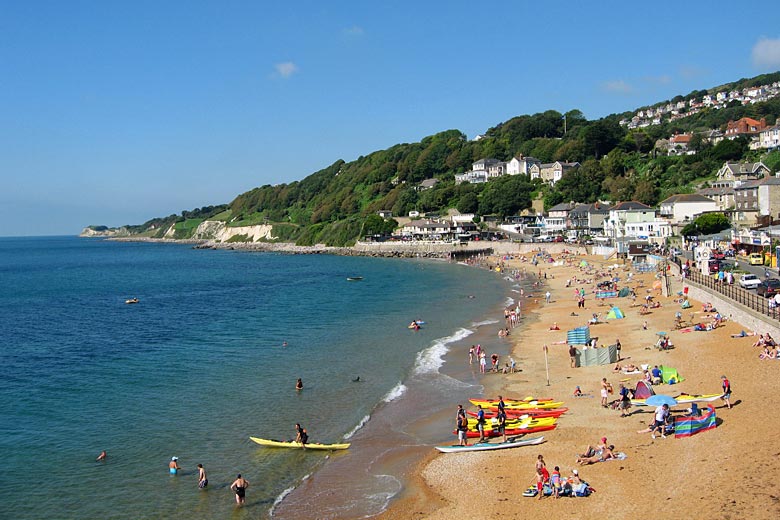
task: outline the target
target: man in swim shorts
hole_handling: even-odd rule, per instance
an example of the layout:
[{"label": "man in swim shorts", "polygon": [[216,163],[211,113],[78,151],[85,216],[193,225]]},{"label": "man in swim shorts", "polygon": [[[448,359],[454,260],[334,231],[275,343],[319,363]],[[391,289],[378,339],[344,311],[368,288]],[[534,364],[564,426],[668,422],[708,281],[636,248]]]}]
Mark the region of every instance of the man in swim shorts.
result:
[{"label": "man in swim shorts", "polygon": [[181,468],[178,465],[177,460],[178,462],[178,457],[174,456],[169,463],[169,472],[171,475],[175,475],[179,472],[177,471]]},{"label": "man in swim shorts", "polygon": [[205,470],[202,464],[197,464],[198,472],[198,488],[202,489],[206,488],[208,484],[208,481]]}]

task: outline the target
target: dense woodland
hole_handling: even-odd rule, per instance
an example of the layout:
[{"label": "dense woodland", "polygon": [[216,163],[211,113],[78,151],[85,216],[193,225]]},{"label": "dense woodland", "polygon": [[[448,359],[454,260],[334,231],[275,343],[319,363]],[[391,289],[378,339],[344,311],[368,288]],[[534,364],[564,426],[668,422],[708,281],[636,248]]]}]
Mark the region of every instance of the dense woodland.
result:
[{"label": "dense woodland", "polygon": [[[598,120],[587,120],[578,109],[563,113],[552,111],[515,117],[490,128],[482,139],[470,142],[459,130],[445,130],[415,143],[399,144],[347,162],[340,160],[302,180],[286,184],[262,186],[241,194],[228,204],[202,208],[152,220],[138,226],[128,226],[132,232],[160,236],[174,223],[177,237],[186,238],[203,219],[225,220],[229,225],[274,224],[274,233],[282,240],[306,244],[348,245],[367,232],[388,231],[370,216],[381,210],[391,210],[393,215],[406,216],[410,210],[436,214],[453,207],[466,214],[509,216],[529,208],[534,197],[543,197],[546,208],[563,201],[582,202],[636,200],[653,206],[671,194],[692,192],[712,178],[724,161],[761,160],[773,171],[780,170],[780,152],[766,153],[749,151],[747,139],[724,140],[713,147],[697,135],[690,142],[695,155],[673,156],[660,155],[653,149],[656,141],[676,133],[724,129],[727,122],[744,117],[765,118],[769,125],[775,124],[780,116],[780,98],[745,106],[735,103],[722,109],[708,109],[676,121],[629,131],[618,123],[634,113],[614,114]],[[484,184],[455,184],[454,175],[471,169],[472,162],[486,157],[506,161],[519,154],[536,158],[544,163],[562,161],[582,163],[579,169],[568,172],[553,188],[522,175],[501,177]],[[742,80],[708,90],[713,93],[780,81],[780,72]],[[440,179],[436,187],[422,191],[417,188],[421,181],[432,178]],[[701,97],[709,91],[697,91],[658,104]]]}]

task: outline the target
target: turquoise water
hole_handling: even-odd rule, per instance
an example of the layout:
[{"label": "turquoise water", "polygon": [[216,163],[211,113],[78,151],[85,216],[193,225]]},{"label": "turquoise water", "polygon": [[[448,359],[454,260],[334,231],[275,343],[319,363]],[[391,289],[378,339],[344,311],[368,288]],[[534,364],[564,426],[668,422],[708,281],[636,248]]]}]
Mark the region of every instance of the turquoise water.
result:
[{"label": "turquoise water", "polygon": [[[265,449],[248,440],[248,435],[289,440],[295,421],[304,424],[312,441],[337,442],[349,435],[358,446],[369,427],[358,428],[384,402],[403,402],[410,377],[428,371],[437,373],[448,344],[466,337],[485,310],[501,308],[507,284],[493,273],[441,262],[195,250],[185,245],[126,243],[72,237],[0,239],[0,326],[4,340],[0,346],[0,454],[5,465],[0,475],[0,518],[225,518],[263,518],[279,497],[317,469],[353,456],[350,452],[334,454]],[[246,507],[236,512],[228,486],[240,471],[251,483]],[[204,464],[211,482],[206,492],[197,490],[196,463]],[[174,454],[184,470],[177,476],[168,476],[167,463]],[[414,333],[405,327],[415,317],[427,321],[423,329]],[[105,463],[94,462],[101,449],[109,453]],[[301,377],[306,389],[297,393],[293,385]],[[364,276],[361,282],[346,282],[346,276]],[[132,296],[141,300],[136,306],[123,303]],[[363,382],[350,382],[359,374]]]}]

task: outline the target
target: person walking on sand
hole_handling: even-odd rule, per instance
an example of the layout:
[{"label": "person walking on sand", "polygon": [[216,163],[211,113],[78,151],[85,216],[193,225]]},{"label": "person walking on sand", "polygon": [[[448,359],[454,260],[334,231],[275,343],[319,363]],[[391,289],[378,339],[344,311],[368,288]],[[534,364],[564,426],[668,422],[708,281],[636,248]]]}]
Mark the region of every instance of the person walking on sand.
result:
[{"label": "person walking on sand", "polygon": [[569,352],[571,368],[575,368],[576,366],[576,358],[577,350],[575,346],[570,344],[569,348]]},{"label": "person walking on sand", "polygon": [[179,466],[177,460],[178,462],[178,457],[175,456],[174,455],[169,463],[169,473],[172,475],[176,475],[181,468]]},{"label": "person walking on sand", "polygon": [[463,446],[467,446],[467,440],[468,420],[465,411],[459,403],[456,416],[456,428],[458,433],[459,445]]},{"label": "person walking on sand", "polygon": [[479,438],[478,443],[484,443],[486,440],[484,432],[485,422],[486,423],[484,410],[482,409],[481,405],[477,405],[478,409],[477,416],[477,429],[479,433]]},{"label": "person walking on sand", "polygon": [[608,401],[608,396],[612,389],[611,385],[606,378],[603,378],[601,384],[601,407],[607,408],[608,404],[607,399]]},{"label": "person walking on sand", "polygon": [[245,497],[246,491],[250,484],[246,479],[242,478],[241,474],[238,474],[236,480],[231,484],[230,488],[235,494],[236,502],[238,506],[242,506],[245,502]]},{"label": "person walking on sand", "polygon": [[198,472],[198,486],[200,489],[204,489],[208,486],[208,481],[205,469],[204,469],[202,464],[197,464]]},{"label": "person walking on sand", "polygon": [[486,355],[484,351],[483,350],[480,354],[480,372],[484,374],[485,372],[486,374]]},{"label": "person walking on sand", "polygon": [[630,410],[631,406],[630,391],[622,382],[619,386],[620,403],[621,417],[627,417],[631,414]]},{"label": "person walking on sand", "polygon": [[475,347],[476,346],[472,345],[469,350],[469,363],[470,365],[473,364],[475,352]]},{"label": "person walking on sand", "polygon": [[726,404],[729,409],[732,407],[730,402],[731,392],[731,388],[730,383],[726,376],[722,374],[721,378],[722,382],[723,396],[722,394],[721,398]]},{"label": "person walking on sand", "polygon": [[545,295],[545,300],[548,305],[551,301],[551,294],[548,290]]}]

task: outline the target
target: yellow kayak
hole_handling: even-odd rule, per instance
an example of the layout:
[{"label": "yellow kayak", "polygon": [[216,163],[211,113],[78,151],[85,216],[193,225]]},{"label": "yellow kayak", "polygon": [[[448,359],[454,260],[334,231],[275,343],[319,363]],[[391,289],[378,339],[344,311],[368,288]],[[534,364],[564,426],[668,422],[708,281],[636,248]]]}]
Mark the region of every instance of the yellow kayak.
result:
[{"label": "yellow kayak", "polygon": [[[250,436],[250,440],[258,444],[269,447],[298,449],[302,448],[301,443],[290,441],[281,441],[270,439],[264,439]],[[330,444],[308,443],[305,445],[306,449],[329,450],[340,450],[347,449],[351,446],[349,443],[337,444]]]},{"label": "yellow kayak", "polygon": [[[548,426],[556,423],[557,419],[553,417],[547,418],[537,418],[527,417],[529,418],[517,419],[510,419],[506,421],[505,426],[507,430],[520,429],[525,429],[531,427],[544,426]],[[486,421],[484,428],[486,431],[496,429],[498,428],[498,420],[494,418]],[[469,430],[477,431],[477,418],[469,418],[468,425]]]},{"label": "yellow kayak", "polygon": [[[505,410],[538,409],[551,409],[560,407],[565,403],[554,401],[538,401],[533,400],[529,401],[505,401]],[[470,402],[476,406],[479,405],[486,409],[491,409],[493,410],[498,408],[498,401],[479,399],[470,399]]]}]

